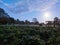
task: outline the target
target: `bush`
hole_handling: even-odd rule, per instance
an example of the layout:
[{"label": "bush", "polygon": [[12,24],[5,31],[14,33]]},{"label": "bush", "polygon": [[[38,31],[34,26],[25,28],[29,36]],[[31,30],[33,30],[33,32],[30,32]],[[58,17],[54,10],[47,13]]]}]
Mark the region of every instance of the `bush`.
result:
[{"label": "bush", "polygon": [[0,44],[3,45],[60,45],[60,29],[58,28],[48,28],[44,27],[46,28],[42,27],[19,27],[11,26],[13,27],[9,26],[0,26]]}]

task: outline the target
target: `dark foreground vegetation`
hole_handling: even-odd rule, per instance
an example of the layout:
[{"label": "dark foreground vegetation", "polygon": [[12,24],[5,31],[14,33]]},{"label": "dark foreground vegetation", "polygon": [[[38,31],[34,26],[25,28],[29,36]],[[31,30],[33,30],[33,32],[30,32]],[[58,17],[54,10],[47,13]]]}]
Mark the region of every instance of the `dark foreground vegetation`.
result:
[{"label": "dark foreground vegetation", "polygon": [[0,26],[0,45],[60,45],[60,28],[54,28],[40,27],[20,27],[10,26],[12,27],[8,26]]}]

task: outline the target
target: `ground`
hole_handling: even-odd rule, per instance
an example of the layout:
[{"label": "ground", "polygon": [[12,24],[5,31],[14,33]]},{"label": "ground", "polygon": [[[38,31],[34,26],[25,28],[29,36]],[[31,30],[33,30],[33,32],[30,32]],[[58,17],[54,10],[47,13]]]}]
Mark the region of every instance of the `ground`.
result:
[{"label": "ground", "polygon": [[57,28],[51,27],[28,27],[14,26],[0,26],[0,44],[3,45],[60,45],[60,28],[58,26]]}]

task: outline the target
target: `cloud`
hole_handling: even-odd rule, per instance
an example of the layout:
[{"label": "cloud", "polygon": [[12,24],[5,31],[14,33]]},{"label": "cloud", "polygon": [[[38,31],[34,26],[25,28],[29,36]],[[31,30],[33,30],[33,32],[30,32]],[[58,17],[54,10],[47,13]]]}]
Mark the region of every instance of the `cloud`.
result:
[{"label": "cloud", "polygon": [[5,7],[12,8],[12,6],[10,6],[10,5],[6,3],[1,0],[0,0],[0,4],[4,5]]},{"label": "cloud", "polygon": [[37,10],[44,11],[48,9],[53,6],[53,5],[57,3],[58,0],[29,0],[29,4],[31,9]]},{"label": "cloud", "polygon": [[8,4],[3,2],[3,1],[0,0],[0,3],[4,4],[9,10],[10,8],[10,11],[16,13],[17,14],[21,13],[20,14],[25,12],[34,11],[34,10],[39,11],[43,11],[47,10],[52,7],[52,6],[58,2],[58,0],[21,0],[18,2],[11,4],[13,5],[8,5]]}]

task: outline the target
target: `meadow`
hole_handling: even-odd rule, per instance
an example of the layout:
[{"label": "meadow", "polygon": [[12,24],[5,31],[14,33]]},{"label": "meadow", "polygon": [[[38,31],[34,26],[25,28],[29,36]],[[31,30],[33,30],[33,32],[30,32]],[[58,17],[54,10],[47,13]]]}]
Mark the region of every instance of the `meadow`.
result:
[{"label": "meadow", "polygon": [[51,27],[27,27],[13,26],[0,26],[0,45],[60,45],[60,28],[58,26],[57,28]]}]

